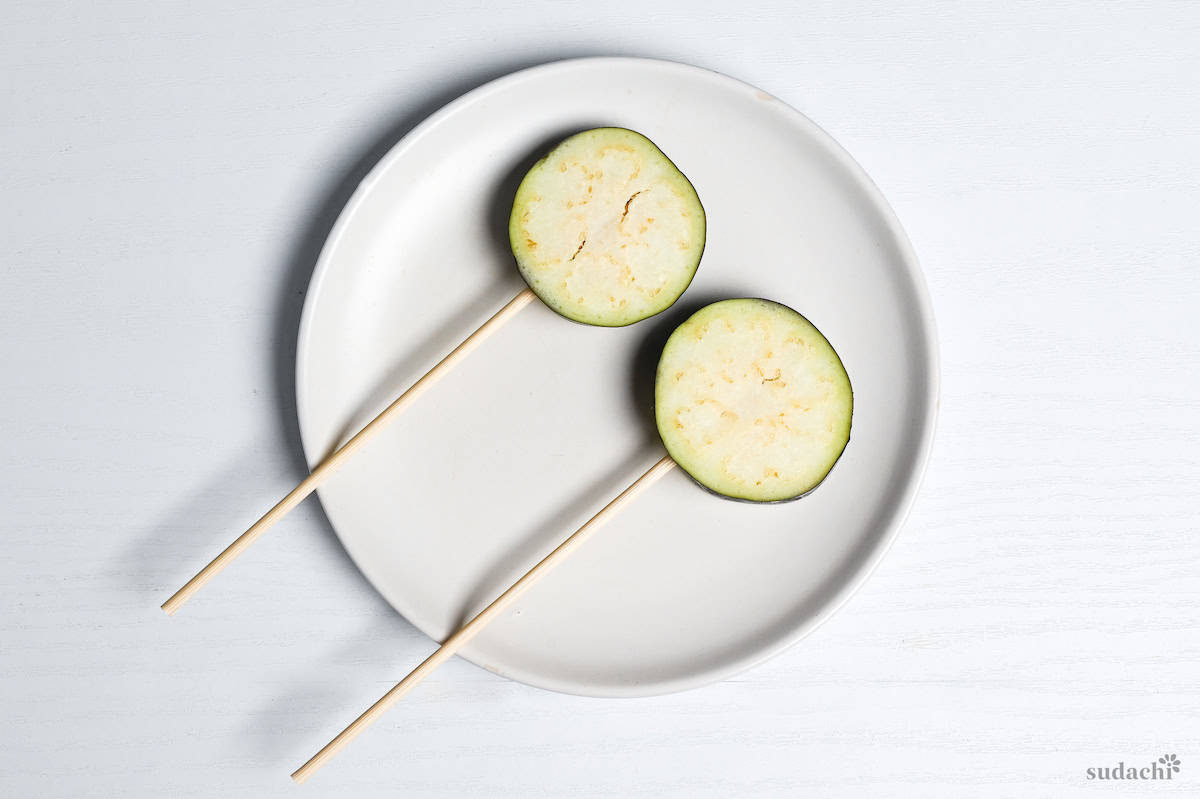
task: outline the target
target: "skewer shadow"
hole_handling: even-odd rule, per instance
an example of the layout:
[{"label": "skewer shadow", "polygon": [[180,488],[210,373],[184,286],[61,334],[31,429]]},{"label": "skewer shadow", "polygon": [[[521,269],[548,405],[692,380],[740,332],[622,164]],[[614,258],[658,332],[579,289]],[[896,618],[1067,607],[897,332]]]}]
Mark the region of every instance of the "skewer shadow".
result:
[{"label": "skewer shadow", "polygon": [[[278,438],[288,451],[290,471],[296,483],[309,473],[297,417],[295,374],[297,340],[306,292],[322,248],[347,201],[377,162],[405,135],[436,110],[471,89],[516,70],[566,58],[600,54],[581,49],[547,54],[535,59],[512,59],[479,65],[423,99],[406,105],[368,137],[356,161],[330,175],[309,206],[299,213],[295,243],[283,256],[272,337],[275,362],[271,380],[279,423]],[[178,503],[164,518],[149,525],[145,537],[118,557],[130,563],[140,579],[134,589],[162,601],[168,596],[164,580],[175,588],[205,562],[183,554],[183,545],[199,547],[198,559],[212,556],[246,526],[259,506],[252,496],[241,502],[248,465],[264,444],[255,441]],[[307,753],[312,731],[296,723],[295,706],[334,706],[351,711],[358,707],[357,694],[347,690],[345,680],[329,680],[330,668],[378,656],[381,641],[397,663],[408,660],[407,647],[398,648],[388,642],[411,637],[425,639],[379,597],[380,619],[332,644],[321,664],[324,677],[295,680],[248,713],[241,738],[270,760]],[[506,562],[522,564],[526,553],[545,539],[561,540],[567,533],[561,529],[575,514],[599,504],[624,486],[630,473],[658,442],[649,436],[645,447],[609,472],[597,485],[546,521]],[[378,388],[394,392],[400,381],[435,355],[431,349],[496,307],[505,284],[499,281],[429,336]],[[534,160],[541,157],[553,142],[548,140],[498,184],[489,224],[496,246],[508,251],[508,215],[517,184]],[[330,565],[358,578],[357,569],[340,544],[325,514],[315,516],[331,556]],[[503,572],[500,564],[481,581],[481,592],[491,587]],[[647,404],[640,402],[648,434],[654,431]],[[263,512],[278,497],[260,497]],[[327,718],[319,722],[319,735],[328,731]],[[301,664],[297,668],[307,674],[312,664]],[[127,582],[128,565],[118,570]],[[652,324],[664,327],[666,314]],[[373,394],[364,404],[382,401]],[[663,341],[674,325],[666,325]],[[184,526],[179,519],[197,520]]]},{"label": "skewer shadow", "polygon": [[[424,99],[407,105],[368,140],[357,159],[346,168],[333,173],[312,204],[301,213],[294,247],[284,255],[272,340],[276,355],[272,377],[280,440],[286,448],[293,485],[309,473],[300,435],[296,401],[295,370],[298,336],[305,296],[320,252],[345,204],[376,163],[405,135],[436,110],[471,89],[516,70],[554,59],[510,60],[482,66]],[[255,519],[255,512],[265,512],[279,496],[253,497],[244,494],[247,473],[252,472],[254,453],[270,443],[247,444],[237,457],[204,481],[160,519],[149,523],[143,536],[119,553],[110,571],[126,583],[131,572],[139,576],[132,590],[161,601]],[[393,372],[398,376],[408,374],[430,355],[430,347],[476,319],[495,303],[499,284],[446,323]],[[508,175],[497,189],[497,199],[488,224],[497,245],[507,247],[507,216],[519,176]],[[317,517],[332,557],[350,574],[358,571],[339,543],[323,512]]]},{"label": "skewer shadow", "polygon": [[[406,106],[369,139],[360,156],[348,167],[334,173],[311,206],[302,214],[295,246],[283,257],[283,272],[272,339],[276,356],[272,379],[280,437],[288,452],[291,473],[296,483],[309,473],[297,417],[295,373],[298,334],[307,288],[321,251],[343,208],[367,174],[396,143],[432,113],[468,91],[513,71],[566,58],[595,55],[585,49],[567,53],[553,53],[541,58],[508,60],[482,66],[424,99]],[[213,555],[245,527],[236,519],[254,520],[246,514],[252,503],[233,508],[224,500],[244,484],[245,463],[252,455],[252,449],[178,505],[186,513],[172,512],[165,521],[151,524],[147,536],[119,558],[123,561],[136,559],[136,570],[143,574],[177,552],[182,541],[175,518],[202,519],[197,525],[211,539],[199,556]],[[443,352],[445,341],[469,330],[507,297],[507,286],[519,284],[499,278],[495,284],[435,331],[402,362],[368,396],[341,436],[343,440],[359,428],[368,409],[381,407],[417,377],[416,371]],[[498,183],[488,225],[496,246],[508,251],[508,217],[517,185],[530,166],[561,138],[589,125],[581,124],[539,144]],[[138,590],[157,595],[168,588],[161,583],[181,582],[203,563],[188,563],[165,571],[163,578],[150,574]],[[324,539],[330,542],[342,566],[352,573],[358,570],[339,544],[325,514],[318,515]],[[214,508],[218,508],[227,522],[214,521]]]},{"label": "skewer shadow", "polygon": [[[307,660],[290,674],[281,676],[274,681],[276,690],[242,715],[241,723],[231,737],[239,747],[252,747],[255,761],[275,763],[286,761],[293,767],[299,765],[339,729],[339,721],[349,721],[383,692],[397,673],[403,674],[424,656],[413,654],[424,647],[430,651],[437,647],[381,600],[382,607],[363,625],[342,635],[314,660]],[[388,675],[376,682],[363,675],[364,671]],[[348,672],[358,673],[361,679],[345,679]]]},{"label": "skewer shadow", "polygon": [[[168,583],[178,588],[203,564],[199,559],[216,555],[218,550],[193,552],[194,541],[206,535],[214,539],[214,544],[224,537],[227,543],[241,531],[236,528],[255,510],[256,498],[246,495],[244,488],[254,460],[263,446],[246,443],[213,473],[197,481],[159,517],[148,524],[143,532],[120,551],[106,572],[122,583],[122,588],[134,591],[139,596],[155,600],[156,605],[166,600],[171,592],[165,588]],[[130,585],[129,574],[139,576],[134,584]]]}]

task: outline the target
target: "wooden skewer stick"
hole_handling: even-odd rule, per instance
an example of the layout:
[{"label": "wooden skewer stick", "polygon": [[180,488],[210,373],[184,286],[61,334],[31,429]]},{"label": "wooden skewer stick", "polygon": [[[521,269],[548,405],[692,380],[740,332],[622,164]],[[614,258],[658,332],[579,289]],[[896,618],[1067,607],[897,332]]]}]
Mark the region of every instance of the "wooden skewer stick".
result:
[{"label": "wooden skewer stick", "polygon": [[527,287],[517,295],[447,355],[348,441],[314,468],[310,475],[183,586],[160,607],[168,614],[173,614],[198,590],[233,561],[264,532],[271,527],[309,495],[356,451],[368,442],[422,394],[431,387],[487,338],[528,304],[536,295]]},{"label": "wooden skewer stick", "polygon": [[665,456],[623,491],[465,625],[452,635],[432,654],[290,776],[297,783],[303,783],[345,746],[407,693],[464,646],[539,579],[574,552],[607,520],[673,468],[676,464],[670,456]]}]

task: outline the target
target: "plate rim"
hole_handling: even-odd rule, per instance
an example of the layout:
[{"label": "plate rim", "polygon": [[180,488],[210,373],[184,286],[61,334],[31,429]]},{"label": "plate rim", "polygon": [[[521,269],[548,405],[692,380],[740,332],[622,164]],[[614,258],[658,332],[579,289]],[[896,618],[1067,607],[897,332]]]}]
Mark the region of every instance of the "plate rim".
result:
[{"label": "plate rim", "polygon": [[[824,147],[874,206],[894,242],[913,292],[914,308],[923,331],[921,354],[927,367],[926,391],[929,397],[915,423],[921,427],[913,467],[906,473],[895,511],[890,514],[883,534],[818,611],[766,645],[718,666],[707,667],[673,679],[622,685],[611,685],[559,679],[520,668],[500,667],[475,654],[469,644],[457,655],[493,673],[538,688],[566,694],[595,697],[635,697],[664,695],[696,688],[736,676],[779,655],[813,632],[845,605],[875,571],[893,545],[910,514],[926,474],[933,447],[940,404],[941,378],[937,329],[928,287],[916,253],[893,208],[865,170],[835,138],[795,107],[753,85],[711,69],[666,59],[626,56],[589,56],[556,60],[518,70],[478,85],[436,110],[396,141],[363,177],[339,213],[322,246],[307,285],[296,342],[295,388],[296,412],[305,459],[311,470],[315,451],[305,421],[308,350],[315,307],[340,239],[379,178],[404,154],[445,119],[486,96],[549,73],[620,65],[677,71],[740,91],[751,91],[770,98]],[[423,634],[433,638],[426,629],[400,610],[365,570],[326,510],[319,487],[315,492],[331,528],[358,571],[389,606]]]}]

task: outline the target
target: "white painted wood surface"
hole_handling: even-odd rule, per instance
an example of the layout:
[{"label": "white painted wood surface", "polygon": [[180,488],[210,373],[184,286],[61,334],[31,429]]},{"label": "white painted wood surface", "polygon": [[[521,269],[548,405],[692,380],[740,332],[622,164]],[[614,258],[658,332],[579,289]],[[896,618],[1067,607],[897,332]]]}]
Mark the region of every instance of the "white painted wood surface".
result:
[{"label": "white painted wood surface", "polygon": [[[7,2],[0,10],[0,509],[0,796],[357,796],[634,797],[1065,797],[1200,795],[1200,555],[1198,509],[1200,418],[1200,5],[1190,3],[868,4],[651,4],[617,1],[596,8],[530,1],[504,10],[485,3],[201,4]],[[173,620],[158,603],[301,476],[290,375],[299,304],[320,242],[357,178],[407,129],[444,102],[488,78],[552,58],[607,53],[667,57],[717,69],[761,86],[811,115],[860,159],[894,205],[923,260],[938,316],[943,358],[942,420],[926,487],[899,541],[865,589],[809,640],[753,672],[705,689],[651,700],[592,700],[539,692],[453,660],[303,789],[286,775],[434,648],[375,595],[345,557],[315,504],[303,505]],[[1183,762],[1172,782],[1088,782],[1088,767],[1145,763],[1169,751]]]}]

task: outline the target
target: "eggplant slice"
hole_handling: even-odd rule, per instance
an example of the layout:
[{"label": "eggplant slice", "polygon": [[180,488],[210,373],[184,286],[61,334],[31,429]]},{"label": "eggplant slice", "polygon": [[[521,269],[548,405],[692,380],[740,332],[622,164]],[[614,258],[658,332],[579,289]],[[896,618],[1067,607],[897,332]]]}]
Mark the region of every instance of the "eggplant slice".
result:
[{"label": "eggplant slice", "polygon": [[651,140],[624,128],[596,128],[568,137],[529,170],[516,193],[509,226],[511,247],[524,280],[544,303],[564,317],[587,324],[616,327],[639,321],[669,308],[691,283],[705,246],[705,212],[691,183]]},{"label": "eggplant slice", "polygon": [[655,387],[655,410],[658,429],[670,456],[701,485],[726,497],[759,502],[782,501],[798,497],[814,489],[831,470],[849,441],[853,402],[851,384],[838,355],[818,329],[792,308],[762,299],[731,299],[705,306],[677,328],[667,341],[658,366]]}]

